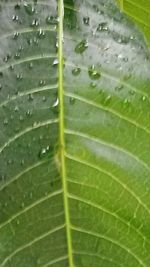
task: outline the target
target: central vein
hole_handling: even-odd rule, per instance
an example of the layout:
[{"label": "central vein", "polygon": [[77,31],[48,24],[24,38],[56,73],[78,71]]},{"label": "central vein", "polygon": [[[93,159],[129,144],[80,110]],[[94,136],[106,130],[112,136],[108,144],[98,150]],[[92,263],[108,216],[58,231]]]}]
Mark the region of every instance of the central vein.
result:
[{"label": "central vein", "polygon": [[63,82],[63,27],[64,9],[64,5],[63,0],[59,0],[58,5],[59,24],[58,33],[58,39],[59,37],[58,44],[58,48],[59,46],[58,52],[59,68],[58,66],[59,84],[59,118],[60,148],[60,152],[61,168],[62,184],[63,188],[64,204],[65,213],[66,227],[67,241],[68,251],[69,263],[69,267],[74,267],[73,260],[72,246],[71,233],[70,221],[69,212],[69,206],[67,192],[68,192],[67,187],[66,171],[65,164],[65,159],[64,152],[65,148],[64,127],[64,103]]}]

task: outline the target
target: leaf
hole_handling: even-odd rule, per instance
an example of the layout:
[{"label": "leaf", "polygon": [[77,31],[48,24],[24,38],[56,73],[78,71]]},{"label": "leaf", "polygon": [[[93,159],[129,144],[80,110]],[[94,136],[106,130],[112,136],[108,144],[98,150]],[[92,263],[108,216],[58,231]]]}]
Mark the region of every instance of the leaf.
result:
[{"label": "leaf", "polygon": [[117,0],[118,4],[119,3],[122,10],[124,12],[128,15],[138,24],[140,28],[143,32],[144,33],[146,38],[147,38],[148,44],[150,44],[150,2],[146,0],[140,0],[142,1],[134,0]]},{"label": "leaf", "polygon": [[119,266],[130,267],[150,266],[150,259],[149,255],[150,247],[150,151],[149,147],[150,141],[150,83],[149,70],[150,66],[149,51],[142,35],[133,23],[127,16],[120,12],[114,0],[101,0],[65,1],[65,9],[62,0],[58,0],[58,8],[55,0],[11,2],[1,0],[0,27],[0,86],[1,90],[0,115],[1,130],[0,137],[0,160],[1,172],[0,180],[0,267],[68,267],[115,267]]}]

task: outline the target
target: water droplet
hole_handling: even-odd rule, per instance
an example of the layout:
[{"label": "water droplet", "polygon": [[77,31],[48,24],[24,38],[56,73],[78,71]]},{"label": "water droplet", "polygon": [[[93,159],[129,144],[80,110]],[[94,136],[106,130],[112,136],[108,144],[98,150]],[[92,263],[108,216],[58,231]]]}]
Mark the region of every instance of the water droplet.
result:
[{"label": "water droplet", "polygon": [[50,25],[57,25],[59,20],[59,18],[54,16],[48,16],[46,19],[46,23]]},{"label": "water droplet", "polygon": [[75,102],[75,98],[74,97],[70,97],[69,100],[69,101],[72,106]]},{"label": "water droplet", "polygon": [[25,162],[23,158],[20,162],[21,166],[23,166]]},{"label": "water droplet", "polygon": [[19,111],[19,107],[17,106],[16,105],[14,109],[16,113],[17,112]]},{"label": "water droplet", "polygon": [[25,1],[24,6],[25,10],[28,15],[30,15],[34,14],[35,10],[35,8],[30,4],[26,2]]},{"label": "water droplet", "polygon": [[4,119],[3,123],[5,126],[8,125],[8,119]]},{"label": "water droplet", "polygon": [[81,70],[79,67],[77,67],[72,70],[72,74],[75,76],[78,76],[80,74]]},{"label": "water droplet", "polygon": [[53,64],[53,66],[57,66],[59,63],[58,59],[54,59]]},{"label": "water droplet", "polygon": [[76,53],[80,53],[80,54],[84,52],[88,47],[88,41],[87,40],[83,40],[78,44],[76,45],[75,50]]},{"label": "water droplet", "polygon": [[12,65],[10,65],[9,69],[12,70],[14,70],[14,66]]},{"label": "water droplet", "polygon": [[90,86],[91,88],[95,88],[97,86],[96,83],[92,82],[91,81]]},{"label": "water droplet", "polygon": [[18,21],[19,19],[20,18],[16,15],[13,15],[12,20],[14,21]]},{"label": "water droplet", "polygon": [[44,96],[43,95],[42,101],[45,102],[46,101],[46,97]]},{"label": "water droplet", "polygon": [[43,86],[47,83],[43,80],[40,80],[39,83],[40,86]]},{"label": "water droplet", "polygon": [[28,109],[26,113],[26,114],[28,117],[32,116],[32,111]]},{"label": "water droplet", "polygon": [[4,57],[3,61],[5,62],[9,62],[8,61],[11,57],[11,55],[9,54],[5,57]]},{"label": "water droplet", "polygon": [[38,33],[38,38],[43,39],[45,37],[45,33],[41,28]]},{"label": "water droplet", "polygon": [[23,78],[22,74],[17,74],[16,76],[17,80],[22,80]]},{"label": "water droplet", "polygon": [[18,221],[17,219],[16,224],[19,225],[20,223],[19,219]]},{"label": "water droplet", "polygon": [[31,101],[33,101],[34,97],[33,98],[33,94],[29,94],[28,96],[28,100]]},{"label": "water droplet", "polygon": [[145,101],[146,100],[146,96],[142,96],[142,100]]},{"label": "water droplet", "polygon": [[34,19],[31,24],[32,27],[38,27],[40,23],[39,24],[39,20],[35,19]]},{"label": "water droplet", "polygon": [[33,63],[31,63],[33,62],[29,63],[29,69],[32,69],[33,67]]},{"label": "water droplet", "polygon": [[45,147],[47,148],[42,148],[39,153],[39,157],[42,158],[47,155],[47,154],[50,150],[50,146]]},{"label": "water droplet", "polygon": [[21,203],[21,208],[24,208],[25,206],[24,202]]},{"label": "water droplet", "polygon": [[120,91],[125,87],[122,85],[117,86],[115,87],[115,91],[119,91],[118,92]]},{"label": "water droplet", "polygon": [[19,37],[19,33],[17,32],[15,32],[13,36],[14,41],[15,40]]},{"label": "water droplet", "polygon": [[97,31],[101,32],[104,31],[108,31],[108,27],[106,22],[102,22],[104,23],[100,23],[97,28]]},{"label": "water droplet", "polygon": [[89,17],[85,17],[84,16],[83,21],[85,25],[89,25],[90,21],[90,18]]},{"label": "water droplet", "polygon": [[8,159],[7,164],[10,165],[14,163],[13,159]]},{"label": "water droplet", "polygon": [[20,59],[20,55],[21,57],[20,53],[16,53],[14,57],[16,59]]},{"label": "water droplet", "polygon": [[98,80],[101,76],[101,74],[99,70],[93,65],[94,66],[89,67],[88,71],[89,77],[93,80]]},{"label": "water droplet", "polygon": [[59,98],[57,98],[52,106],[53,107],[54,107],[58,106],[59,102]]},{"label": "water droplet", "polygon": [[20,5],[21,4],[17,3],[14,8],[17,10],[20,9]]}]

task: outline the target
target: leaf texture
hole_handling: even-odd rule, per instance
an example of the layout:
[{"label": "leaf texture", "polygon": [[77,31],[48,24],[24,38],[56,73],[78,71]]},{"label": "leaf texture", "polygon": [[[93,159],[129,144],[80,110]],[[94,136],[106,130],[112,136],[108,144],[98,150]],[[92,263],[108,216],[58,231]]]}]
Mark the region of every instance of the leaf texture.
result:
[{"label": "leaf texture", "polygon": [[[114,0],[75,0],[58,0],[10,2],[0,0],[0,128],[0,238],[0,267],[99,267],[150,267],[150,261],[150,153],[150,67],[149,50],[142,35],[132,21],[119,10]],[[142,3],[125,1],[126,7],[130,4],[136,7],[137,13],[134,8],[130,9],[135,17],[146,19],[140,7]],[[150,1],[143,1],[144,10]]]}]

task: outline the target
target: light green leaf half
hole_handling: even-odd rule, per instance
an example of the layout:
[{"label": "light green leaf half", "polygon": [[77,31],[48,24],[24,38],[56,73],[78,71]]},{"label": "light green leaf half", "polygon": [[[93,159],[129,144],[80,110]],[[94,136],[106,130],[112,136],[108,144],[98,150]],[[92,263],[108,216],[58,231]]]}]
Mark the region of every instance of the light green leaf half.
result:
[{"label": "light green leaf half", "polygon": [[[28,1],[0,1],[0,167],[0,267],[150,267],[150,123],[150,78],[149,71],[150,67],[149,50],[142,35],[132,21],[119,10],[115,0],[68,0],[64,0]],[[138,12],[146,20],[139,7]]]},{"label": "light green leaf half", "polygon": [[140,28],[143,32],[148,42],[149,45],[150,43],[150,1],[148,0],[117,0],[118,4],[119,3],[121,10],[131,17]]}]

